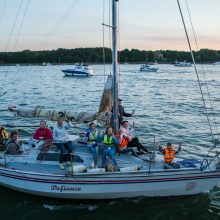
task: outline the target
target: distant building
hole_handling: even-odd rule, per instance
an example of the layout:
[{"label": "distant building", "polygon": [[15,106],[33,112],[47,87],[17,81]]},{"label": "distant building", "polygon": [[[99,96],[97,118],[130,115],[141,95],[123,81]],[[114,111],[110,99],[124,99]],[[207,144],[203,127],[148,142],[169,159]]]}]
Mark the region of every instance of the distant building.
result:
[{"label": "distant building", "polygon": [[154,54],[155,59],[158,60],[162,60],[163,58],[163,54],[159,51],[155,51]]}]

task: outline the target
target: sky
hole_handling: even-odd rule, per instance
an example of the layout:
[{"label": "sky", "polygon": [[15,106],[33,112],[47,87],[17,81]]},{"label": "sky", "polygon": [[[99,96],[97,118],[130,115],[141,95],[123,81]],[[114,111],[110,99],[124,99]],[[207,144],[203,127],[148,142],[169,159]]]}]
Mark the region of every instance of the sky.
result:
[{"label": "sky", "polygon": [[[103,39],[103,30],[102,23],[109,24],[109,4],[112,0],[0,0],[0,51],[19,51],[27,49],[32,50],[50,50],[60,48],[103,47],[103,41],[106,47],[111,47],[109,27],[104,27],[104,42]],[[122,50],[126,48],[130,49],[151,50],[167,49],[174,50],[188,50],[188,47],[181,18],[176,0],[119,0],[119,49]],[[219,12],[220,6],[220,0],[187,0],[199,48],[207,48],[220,50],[220,16]],[[186,0],[180,0],[185,20],[193,49],[196,49],[189,18],[186,8]]]}]

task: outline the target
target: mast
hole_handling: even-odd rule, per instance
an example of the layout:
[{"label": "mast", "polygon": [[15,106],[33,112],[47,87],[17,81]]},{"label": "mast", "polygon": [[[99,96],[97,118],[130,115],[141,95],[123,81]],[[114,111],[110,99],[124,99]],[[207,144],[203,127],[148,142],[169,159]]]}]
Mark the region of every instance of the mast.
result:
[{"label": "mast", "polygon": [[113,128],[115,133],[118,127],[118,62],[117,47],[118,43],[117,32],[117,20],[118,4],[118,0],[112,0],[112,63],[113,81]]}]

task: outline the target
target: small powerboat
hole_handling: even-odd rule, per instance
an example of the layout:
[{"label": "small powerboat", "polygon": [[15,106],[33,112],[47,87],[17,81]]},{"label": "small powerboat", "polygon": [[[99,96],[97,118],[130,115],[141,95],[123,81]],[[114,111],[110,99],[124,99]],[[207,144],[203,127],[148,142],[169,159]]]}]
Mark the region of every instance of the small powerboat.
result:
[{"label": "small powerboat", "polygon": [[91,66],[82,64],[75,64],[73,68],[71,69],[62,70],[62,71],[65,75],[66,76],[89,76],[93,75],[93,70]]},{"label": "small powerboat", "polygon": [[193,65],[191,63],[184,61],[182,62],[176,62],[175,61],[174,66],[179,67],[190,67]]},{"label": "small powerboat", "polygon": [[156,71],[160,68],[154,67],[152,67],[148,64],[143,64],[143,66],[142,64],[139,70],[139,71],[144,72],[158,72]]}]

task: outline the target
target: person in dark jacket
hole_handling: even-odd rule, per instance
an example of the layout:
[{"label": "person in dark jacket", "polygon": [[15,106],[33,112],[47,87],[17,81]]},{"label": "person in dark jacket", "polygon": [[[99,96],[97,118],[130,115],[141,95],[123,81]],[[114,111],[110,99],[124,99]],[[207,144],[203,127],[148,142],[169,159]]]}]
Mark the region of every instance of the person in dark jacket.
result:
[{"label": "person in dark jacket", "polygon": [[18,137],[18,132],[16,131],[12,131],[9,138],[6,143],[5,146],[6,144],[6,151],[9,155],[10,154],[14,155],[22,152],[22,149],[21,144]]},{"label": "person in dark jacket", "polygon": [[134,115],[135,111],[134,110],[130,113],[126,113],[122,104],[121,103],[123,100],[120,98],[118,98],[118,111],[119,123],[119,127],[121,125],[123,121],[123,117],[132,117]]}]

